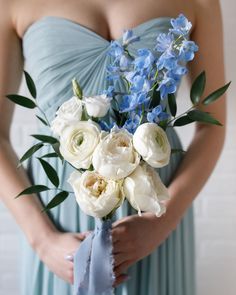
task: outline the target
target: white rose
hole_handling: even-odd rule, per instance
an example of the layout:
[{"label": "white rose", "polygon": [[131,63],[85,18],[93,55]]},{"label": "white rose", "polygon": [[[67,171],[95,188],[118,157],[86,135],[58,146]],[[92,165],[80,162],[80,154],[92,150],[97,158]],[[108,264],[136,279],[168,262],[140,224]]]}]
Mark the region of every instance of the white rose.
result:
[{"label": "white rose", "polygon": [[164,202],[169,199],[168,191],[162,182],[157,172],[153,168],[149,166],[145,163],[143,163],[137,167],[134,172],[125,179],[123,184],[124,192],[125,197],[127,198],[133,208],[134,207],[138,212],[141,216],[141,211],[150,212],[156,214],[159,218],[166,210]]},{"label": "white rose", "polygon": [[108,180],[104,178],[94,171],[87,171],[82,174],[75,170],[71,175],[68,181],[71,185],[74,191],[77,202],[82,210],[87,214],[94,217],[100,218],[104,217],[120,206],[123,201],[124,197],[121,189],[121,185],[120,181]]},{"label": "white rose", "polygon": [[168,139],[164,130],[155,123],[144,123],[138,127],[134,134],[133,139],[133,143],[135,148],[145,161],[150,165],[155,168],[159,168],[167,165],[170,159],[171,149]]},{"label": "white rose", "polygon": [[101,132],[99,125],[94,122],[89,120],[90,121],[80,121],[76,123],[72,124],[64,129],[63,130],[60,139],[60,151],[65,160],[72,164],[75,168],[81,169],[79,168],[88,169],[92,162],[92,155],[100,140],[100,136]]},{"label": "white rose", "polygon": [[114,180],[121,179],[127,176],[134,171],[134,170],[138,165],[140,161],[140,157],[133,147],[132,140],[132,135],[123,129],[119,130],[115,130],[114,127],[109,134],[104,137],[96,148],[94,152],[92,161],[94,169],[101,175],[107,178],[114,179]]},{"label": "white rose", "polygon": [[51,128],[54,134],[60,136],[64,128],[66,127],[72,123],[80,121],[81,119],[83,109],[81,99],[80,101],[77,97],[73,96],[72,98],[62,104],[56,113],[56,118],[52,121],[51,125]]},{"label": "white rose", "polygon": [[100,95],[99,95],[87,97],[83,97],[83,101],[85,105],[88,115],[92,117],[104,117],[107,113],[110,107],[110,98],[108,97],[104,94]]}]

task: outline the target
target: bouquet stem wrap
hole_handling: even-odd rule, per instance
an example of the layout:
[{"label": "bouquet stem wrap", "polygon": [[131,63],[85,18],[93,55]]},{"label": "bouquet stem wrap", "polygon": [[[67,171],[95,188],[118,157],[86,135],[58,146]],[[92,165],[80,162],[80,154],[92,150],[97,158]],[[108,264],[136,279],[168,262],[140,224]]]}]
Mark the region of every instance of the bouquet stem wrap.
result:
[{"label": "bouquet stem wrap", "polygon": [[96,219],[96,226],[94,231],[81,243],[79,248],[76,253],[74,259],[74,295],[113,295],[114,293],[113,285],[115,278],[113,270],[112,240],[111,233],[111,220],[104,221],[100,219]]}]

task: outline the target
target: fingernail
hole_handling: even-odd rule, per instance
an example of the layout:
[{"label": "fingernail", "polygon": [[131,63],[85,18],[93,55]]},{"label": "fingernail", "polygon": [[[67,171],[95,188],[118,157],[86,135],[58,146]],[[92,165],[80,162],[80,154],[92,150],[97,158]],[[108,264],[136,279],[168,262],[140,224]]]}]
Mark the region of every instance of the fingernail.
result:
[{"label": "fingernail", "polygon": [[65,258],[64,256],[65,260],[69,261],[73,261],[74,259],[73,255],[68,255],[70,254],[66,255]]}]

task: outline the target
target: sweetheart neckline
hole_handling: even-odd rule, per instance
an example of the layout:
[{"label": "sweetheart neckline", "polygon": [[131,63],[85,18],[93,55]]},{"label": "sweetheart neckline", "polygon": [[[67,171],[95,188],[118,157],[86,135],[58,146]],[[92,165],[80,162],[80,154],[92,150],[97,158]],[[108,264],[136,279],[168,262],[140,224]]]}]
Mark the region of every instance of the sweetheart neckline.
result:
[{"label": "sweetheart neckline", "polygon": [[[86,26],[78,22],[65,17],[57,16],[44,16],[31,23],[25,30],[21,38],[23,41],[26,36],[34,27],[39,25],[44,22],[52,20],[56,21],[61,22],[69,23],[82,28],[90,33],[91,33],[105,42],[110,44],[110,43],[114,41],[118,41],[122,39],[122,36],[119,37],[114,39],[109,40],[97,33],[93,30]],[[152,23],[156,21],[170,21],[171,17],[165,16],[161,16],[163,17],[159,17],[151,18],[133,27],[129,28],[135,32],[142,28],[144,26]]]}]

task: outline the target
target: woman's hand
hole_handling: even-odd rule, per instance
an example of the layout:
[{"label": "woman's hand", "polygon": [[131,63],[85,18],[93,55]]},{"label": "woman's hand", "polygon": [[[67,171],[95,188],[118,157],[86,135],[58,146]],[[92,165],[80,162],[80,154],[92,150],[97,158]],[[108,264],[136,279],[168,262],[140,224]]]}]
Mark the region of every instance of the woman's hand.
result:
[{"label": "woman's hand", "polygon": [[78,248],[80,244],[84,239],[86,237],[86,233],[64,233],[57,231],[50,233],[50,235],[36,246],[35,249],[38,254],[40,258],[47,266],[52,272],[65,281],[73,285],[73,261],[69,261],[65,259],[66,256],[74,253]]},{"label": "woman's hand", "polygon": [[113,224],[112,232],[113,248],[114,259],[115,265],[114,270],[116,278],[115,286],[123,282],[127,279],[127,275],[124,274],[130,266],[151,253],[165,240],[170,233],[172,229],[169,222],[165,220],[165,216],[158,218],[153,214],[148,213],[144,213],[141,217],[137,215],[128,216],[117,221]]}]

